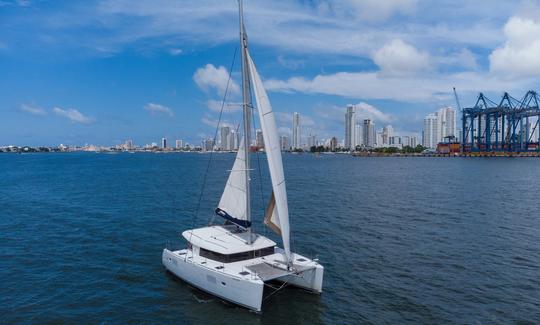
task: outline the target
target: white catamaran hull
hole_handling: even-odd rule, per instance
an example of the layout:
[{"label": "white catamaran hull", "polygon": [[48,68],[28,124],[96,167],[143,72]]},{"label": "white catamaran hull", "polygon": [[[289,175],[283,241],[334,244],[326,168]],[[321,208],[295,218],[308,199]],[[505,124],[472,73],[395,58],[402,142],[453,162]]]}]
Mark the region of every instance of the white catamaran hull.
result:
[{"label": "white catamaran hull", "polygon": [[228,301],[259,312],[261,311],[262,300],[264,287],[264,282],[258,279],[244,279],[213,269],[204,267],[198,263],[193,263],[191,259],[187,259],[175,252],[164,249],[162,257],[163,265],[171,272],[194,287]]},{"label": "white catamaran hull", "polygon": [[[167,270],[196,288],[216,296],[222,299],[255,311],[260,312],[262,307],[264,283],[273,280],[282,282],[317,293],[322,293],[322,287],[324,268],[316,262],[295,253],[297,271],[287,271],[280,260],[282,256],[281,252],[262,258],[258,258],[230,264],[225,264],[202,258],[185,249],[174,251],[163,249],[162,261]],[[249,275],[240,275],[246,271],[250,271]]]}]

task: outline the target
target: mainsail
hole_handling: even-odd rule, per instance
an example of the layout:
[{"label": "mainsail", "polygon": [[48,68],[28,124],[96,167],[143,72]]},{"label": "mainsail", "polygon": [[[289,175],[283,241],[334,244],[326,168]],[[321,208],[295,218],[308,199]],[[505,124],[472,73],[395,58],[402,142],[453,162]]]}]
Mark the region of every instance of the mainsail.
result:
[{"label": "mainsail", "polygon": [[275,204],[270,203],[271,213],[267,212],[265,223],[271,222],[274,227],[278,228],[282,238],[285,252],[288,259],[290,259],[290,239],[289,218],[287,198],[280,146],[274,114],[266,92],[259,75],[249,53],[246,48],[247,59],[257,107],[259,115],[261,126],[273,189],[273,197]]},{"label": "mainsail", "polygon": [[247,220],[246,209],[246,169],[245,158],[244,139],[242,139],[234,163],[218,206],[215,212],[222,217],[244,228],[248,228],[251,224],[251,222]]}]

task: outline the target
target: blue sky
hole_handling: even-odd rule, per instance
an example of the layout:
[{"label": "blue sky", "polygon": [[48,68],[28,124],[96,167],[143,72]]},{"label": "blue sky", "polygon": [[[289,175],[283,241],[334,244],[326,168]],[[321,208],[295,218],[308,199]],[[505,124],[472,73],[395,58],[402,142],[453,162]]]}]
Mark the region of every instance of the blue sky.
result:
[{"label": "blue sky", "polygon": [[[158,141],[163,136],[195,143],[213,134],[229,69],[238,40],[237,4],[235,0],[208,1],[154,0],[64,1],[0,0],[0,145],[116,144],[132,138],[137,145]],[[270,96],[282,134],[290,133],[292,111],[302,113],[304,136],[311,132],[321,138],[333,136],[343,139],[344,112],[346,104],[359,104],[358,116],[373,118],[378,128],[391,123],[400,134],[420,134],[423,115],[442,106],[455,105],[451,90],[455,85],[464,105],[472,105],[478,92],[482,91],[497,102],[505,90],[518,99],[529,89],[540,90],[540,5],[538,1],[489,1],[343,0],[267,1],[245,0],[245,16],[251,51]],[[237,125],[241,119],[236,104],[239,100],[239,63],[236,59],[232,76],[234,81],[223,118],[224,124]]]}]

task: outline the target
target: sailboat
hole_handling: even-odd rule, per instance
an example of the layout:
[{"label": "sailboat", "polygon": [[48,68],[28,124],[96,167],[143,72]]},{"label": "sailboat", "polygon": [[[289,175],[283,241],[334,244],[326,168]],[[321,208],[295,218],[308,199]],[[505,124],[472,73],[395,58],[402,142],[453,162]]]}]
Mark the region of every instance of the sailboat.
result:
[{"label": "sailboat", "polygon": [[[242,66],[243,122],[244,134],[218,206],[215,210],[216,215],[224,219],[223,223],[185,231],[181,234],[187,242],[187,248],[178,250],[163,249],[162,262],[166,269],[192,286],[225,300],[258,312],[261,311],[264,289],[271,280],[283,283],[279,288],[290,285],[302,288],[317,293],[321,293],[324,269],[316,260],[291,252],[288,204],[281,152],[274,114],[268,97],[249,51],[243,20],[243,0],[239,0],[240,41]],[[272,186],[272,193],[264,217],[264,224],[281,237],[283,247],[279,247],[273,240],[252,231],[250,195],[250,122],[252,106],[250,90],[253,90],[265,147]]]}]

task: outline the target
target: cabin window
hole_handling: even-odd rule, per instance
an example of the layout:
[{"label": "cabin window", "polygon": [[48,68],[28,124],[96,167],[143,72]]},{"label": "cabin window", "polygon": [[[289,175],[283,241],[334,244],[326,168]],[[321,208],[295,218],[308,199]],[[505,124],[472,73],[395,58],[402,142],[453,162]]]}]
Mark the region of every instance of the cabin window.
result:
[{"label": "cabin window", "polygon": [[204,257],[216,261],[224,263],[230,263],[245,260],[251,259],[264,256],[270,255],[274,253],[274,246],[268,247],[258,250],[244,252],[233,254],[222,254],[201,248],[199,253],[201,257]]}]

